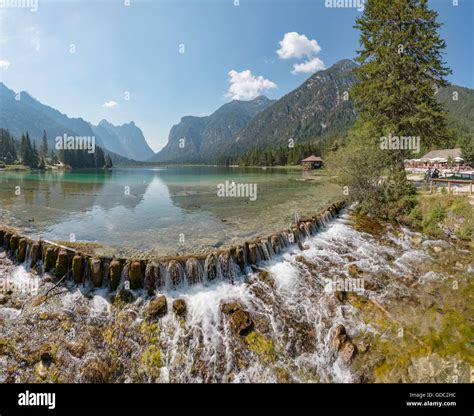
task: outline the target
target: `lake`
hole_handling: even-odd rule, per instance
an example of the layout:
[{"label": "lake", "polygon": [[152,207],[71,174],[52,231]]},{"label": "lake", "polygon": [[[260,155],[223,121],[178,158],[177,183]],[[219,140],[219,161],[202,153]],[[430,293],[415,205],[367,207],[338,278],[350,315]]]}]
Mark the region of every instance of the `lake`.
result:
[{"label": "lake", "polygon": [[110,172],[73,172],[59,171],[37,172],[0,172],[0,218],[3,223],[23,228],[31,237],[59,241],[95,242],[102,244],[97,253],[104,254],[161,256],[204,251],[217,247],[229,245],[286,228],[294,221],[296,214],[301,217],[315,212],[342,195],[340,188],[323,176],[312,176],[299,170],[219,167],[173,167],[169,168],[116,168]]}]

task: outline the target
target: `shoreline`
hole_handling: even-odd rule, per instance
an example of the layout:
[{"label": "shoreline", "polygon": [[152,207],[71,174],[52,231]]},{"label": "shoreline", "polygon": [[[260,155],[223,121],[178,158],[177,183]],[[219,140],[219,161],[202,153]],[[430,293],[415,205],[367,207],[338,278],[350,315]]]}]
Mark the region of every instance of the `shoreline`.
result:
[{"label": "shoreline", "polygon": [[23,263],[40,273],[51,272],[60,280],[70,275],[75,283],[85,283],[90,280],[95,287],[105,287],[113,291],[117,289],[128,279],[131,288],[145,288],[152,292],[166,285],[177,286],[185,281],[189,284],[197,284],[205,279],[214,280],[219,273],[224,277],[232,280],[237,273],[241,272],[247,267],[257,267],[259,262],[267,260],[287,247],[297,245],[302,248],[305,239],[317,233],[328,221],[336,216],[347,204],[342,200],[334,203],[311,216],[300,220],[296,225],[276,233],[246,241],[228,248],[210,250],[204,253],[194,253],[145,259],[129,258],[111,256],[97,256],[86,253],[82,250],[73,248],[47,240],[34,240],[9,227],[0,228],[0,246],[4,247],[9,257],[19,263]]}]

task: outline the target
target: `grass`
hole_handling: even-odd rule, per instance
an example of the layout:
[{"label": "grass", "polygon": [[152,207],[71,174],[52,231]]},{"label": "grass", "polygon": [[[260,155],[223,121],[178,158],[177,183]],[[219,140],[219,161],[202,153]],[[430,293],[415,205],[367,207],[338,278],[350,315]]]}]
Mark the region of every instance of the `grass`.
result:
[{"label": "grass", "polygon": [[408,225],[417,230],[422,232],[430,237],[439,238],[443,237],[445,233],[442,229],[452,229],[456,237],[461,240],[472,241],[474,236],[474,209],[470,204],[468,196],[440,194],[433,195],[425,194],[418,194],[416,206],[412,209],[407,218]]}]

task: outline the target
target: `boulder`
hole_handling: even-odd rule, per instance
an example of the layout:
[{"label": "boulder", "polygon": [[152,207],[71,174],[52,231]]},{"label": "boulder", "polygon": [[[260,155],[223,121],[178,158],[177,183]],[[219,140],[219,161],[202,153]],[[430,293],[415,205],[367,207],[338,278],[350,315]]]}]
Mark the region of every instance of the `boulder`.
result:
[{"label": "boulder", "polygon": [[187,308],[186,305],[185,301],[182,299],[177,299],[173,301],[173,309],[174,313],[178,316],[184,316],[186,313]]},{"label": "boulder", "polygon": [[342,360],[345,364],[349,364],[350,363],[357,352],[357,348],[356,347],[352,342],[348,341],[343,345],[341,352],[340,351],[340,356]]},{"label": "boulder", "polygon": [[253,324],[250,314],[246,311],[242,309],[238,309],[230,315],[229,322],[230,327],[236,334],[241,335],[245,335],[252,328]]},{"label": "boulder", "polygon": [[249,313],[243,309],[242,305],[237,301],[230,301],[232,302],[222,303],[221,308],[222,313],[228,316],[229,325],[233,332],[238,335],[244,335],[248,333],[253,327],[253,322]]},{"label": "boulder", "polygon": [[332,342],[333,347],[337,350],[340,350],[343,345],[347,340],[347,336],[345,327],[341,324],[340,324],[336,326]]},{"label": "boulder", "polygon": [[163,295],[159,295],[154,299],[150,301],[148,305],[146,310],[146,314],[150,317],[160,317],[166,315],[167,311],[167,300],[165,296]]}]

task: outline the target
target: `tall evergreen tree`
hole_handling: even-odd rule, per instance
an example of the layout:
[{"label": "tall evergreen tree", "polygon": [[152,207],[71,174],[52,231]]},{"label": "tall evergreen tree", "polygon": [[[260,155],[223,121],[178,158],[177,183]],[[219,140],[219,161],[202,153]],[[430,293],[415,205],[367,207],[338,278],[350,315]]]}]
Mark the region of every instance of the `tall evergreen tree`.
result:
[{"label": "tall evergreen tree", "polygon": [[360,65],[355,71],[358,81],[351,89],[350,95],[358,112],[358,120],[350,135],[348,145],[339,150],[333,165],[340,172],[341,184],[348,187],[350,198],[358,202],[361,209],[381,217],[392,219],[403,216],[412,206],[413,200],[410,196],[414,191],[406,179],[403,162],[412,152],[407,143],[395,140],[388,141],[388,149],[381,145],[382,138],[420,137],[420,145],[427,147],[442,146],[453,142],[446,121],[446,112],[434,97],[437,89],[447,84],[445,77],[451,72],[441,57],[446,43],[439,37],[438,30],[441,25],[436,21],[437,13],[429,9],[427,0],[367,0],[362,17],[356,20],[356,28],[360,30],[360,49],[357,60]]},{"label": "tall evergreen tree", "polygon": [[40,155],[43,159],[47,157],[48,151],[48,145],[46,132],[44,129],[43,133],[42,142],[40,150]]}]

